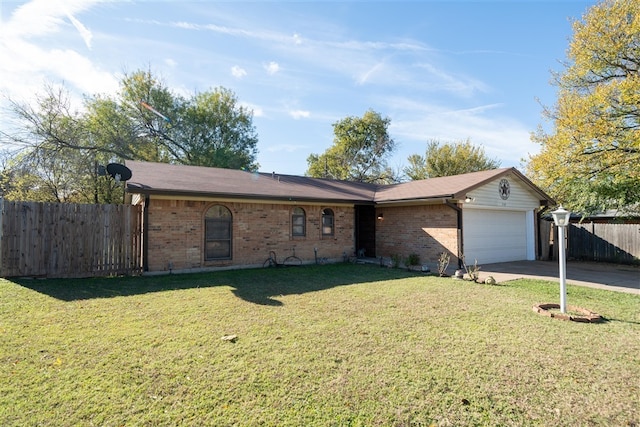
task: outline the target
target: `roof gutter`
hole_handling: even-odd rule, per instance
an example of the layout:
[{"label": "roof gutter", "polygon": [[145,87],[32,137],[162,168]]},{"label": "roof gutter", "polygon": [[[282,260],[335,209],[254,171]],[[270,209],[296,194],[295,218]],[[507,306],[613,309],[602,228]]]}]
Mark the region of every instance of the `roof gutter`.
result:
[{"label": "roof gutter", "polygon": [[142,242],[142,264],[143,272],[149,272],[148,260],[149,236],[149,211],[150,199],[147,194],[144,199],[143,208],[143,219]]},{"label": "roof gutter", "polygon": [[158,190],[135,187],[133,188],[130,187],[125,190],[129,193],[140,194],[147,197],[152,196],[171,196],[192,198],[194,197],[210,199],[223,199],[244,200],[248,199],[259,200],[264,200],[276,202],[308,202],[328,204],[367,204],[374,205],[375,203],[371,200],[366,198],[356,199],[320,198],[289,196],[283,195],[279,196],[255,194],[239,194],[221,193],[201,192],[166,190]]},{"label": "roof gutter", "polygon": [[409,203],[414,204],[418,204],[428,202],[440,202],[447,203],[447,200],[453,198],[455,199],[455,195],[451,194],[445,195],[439,195],[431,197],[415,199],[415,198],[398,199],[390,200],[385,200],[375,201],[376,205],[404,204]]}]

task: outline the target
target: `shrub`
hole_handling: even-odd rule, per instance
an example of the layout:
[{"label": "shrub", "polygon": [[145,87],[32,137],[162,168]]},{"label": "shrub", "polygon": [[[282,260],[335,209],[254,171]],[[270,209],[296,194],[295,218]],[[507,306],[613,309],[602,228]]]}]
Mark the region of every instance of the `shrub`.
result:
[{"label": "shrub", "polygon": [[442,277],[446,275],[446,269],[448,268],[450,261],[450,255],[446,252],[442,252],[442,253],[439,258],[438,263],[438,275]]},{"label": "shrub", "polygon": [[414,253],[413,253],[409,255],[408,256],[404,261],[406,266],[415,266],[420,264],[420,257],[418,254]]},{"label": "shrub", "polygon": [[401,260],[401,256],[397,254],[393,254],[392,256],[391,254],[391,264],[392,268],[398,268],[398,267],[400,264]]},{"label": "shrub", "polygon": [[471,281],[477,282],[479,278],[479,274],[480,266],[479,268],[477,258],[475,261],[473,266],[469,267],[466,263],[464,256],[462,257],[463,265]]}]

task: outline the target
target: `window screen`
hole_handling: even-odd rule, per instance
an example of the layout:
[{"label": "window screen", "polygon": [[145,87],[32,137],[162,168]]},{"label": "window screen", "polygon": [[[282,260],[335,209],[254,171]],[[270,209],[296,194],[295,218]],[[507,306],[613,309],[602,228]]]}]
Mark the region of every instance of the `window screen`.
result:
[{"label": "window screen", "polygon": [[231,212],[225,207],[221,205],[215,205],[208,209],[205,215],[205,260],[226,259],[231,259],[232,237],[232,219]]}]

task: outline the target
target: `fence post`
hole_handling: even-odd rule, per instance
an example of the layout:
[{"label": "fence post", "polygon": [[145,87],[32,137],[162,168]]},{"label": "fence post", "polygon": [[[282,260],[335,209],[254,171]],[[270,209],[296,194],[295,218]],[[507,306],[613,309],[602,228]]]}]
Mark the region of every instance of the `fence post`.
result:
[{"label": "fence post", "polygon": [[558,242],[559,238],[558,234],[557,227],[552,227],[553,239],[553,241],[552,260],[558,260],[559,252],[559,244]]}]

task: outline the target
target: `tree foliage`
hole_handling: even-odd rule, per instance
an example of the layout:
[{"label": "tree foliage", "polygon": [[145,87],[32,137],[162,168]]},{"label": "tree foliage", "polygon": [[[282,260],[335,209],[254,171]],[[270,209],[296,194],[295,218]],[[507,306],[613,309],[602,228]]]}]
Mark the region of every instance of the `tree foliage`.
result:
[{"label": "tree foliage", "polygon": [[570,208],[586,213],[608,209],[638,208],[640,196],[640,4],[636,0],[606,0],[590,8],[582,19],[573,23],[573,37],[568,50],[568,59],[563,72],[555,76],[555,84],[558,88],[558,97],[554,108],[545,108],[544,117],[553,123],[553,131],[547,132],[540,126],[531,138],[542,146],[540,153],[530,157],[527,167],[528,175],[552,196]]},{"label": "tree foliage", "polygon": [[6,198],[62,202],[113,203],[122,201],[123,185],[97,174],[97,166],[128,160],[137,160],[252,170],[257,170],[257,135],[252,123],[252,112],[239,105],[233,92],[224,88],[218,88],[186,98],[171,91],[149,71],[139,71],[123,76],[119,93],[113,96],[95,95],[85,98],[82,112],[72,110],[68,93],[62,88],[47,86],[34,105],[16,102],[11,103],[12,112],[19,124],[15,131],[2,133],[2,140],[20,148],[19,153],[8,162],[0,176],[0,190]]},{"label": "tree foliage", "polygon": [[185,155],[188,165],[213,166],[225,168],[256,170],[256,150],[257,138],[252,123],[252,113],[244,107],[238,106],[236,97],[230,90],[219,88],[213,91],[198,94],[184,104],[183,117],[188,126],[182,126],[179,130],[179,139],[189,143]]},{"label": "tree foliage", "polygon": [[488,158],[485,153],[484,148],[473,145],[469,139],[468,140],[441,143],[439,140],[432,140],[427,143],[425,155],[414,154],[408,157],[409,166],[404,169],[404,174],[412,180],[418,180],[436,177],[449,176],[485,170],[495,169],[500,166],[500,161]]},{"label": "tree foliage", "polygon": [[[22,148],[4,164],[4,168],[0,176],[2,196],[10,199],[56,202],[85,201],[78,197],[78,188],[85,184],[83,177],[87,156],[93,157],[86,148],[90,136],[84,124],[82,115],[76,111],[71,110],[69,98],[65,91],[47,86],[44,94],[38,96],[34,105],[13,103],[14,113],[21,121],[21,127],[8,138],[12,145]],[[10,136],[3,133],[3,137]]]},{"label": "tree foliage", "polygon": [[308,168],[306,175],[314,177],[325,177],[334,179],[374,183],[388,183],[396,181],[393,171],[388,165],[387,160],[396,147],[395,141],[389,136],[388,129],[390,118],[384,118],[378,113],[369,109],[362,117],[349,116],[333,124],[334,132],[333,145],[322,154],[312,154],[307,158]]}]

